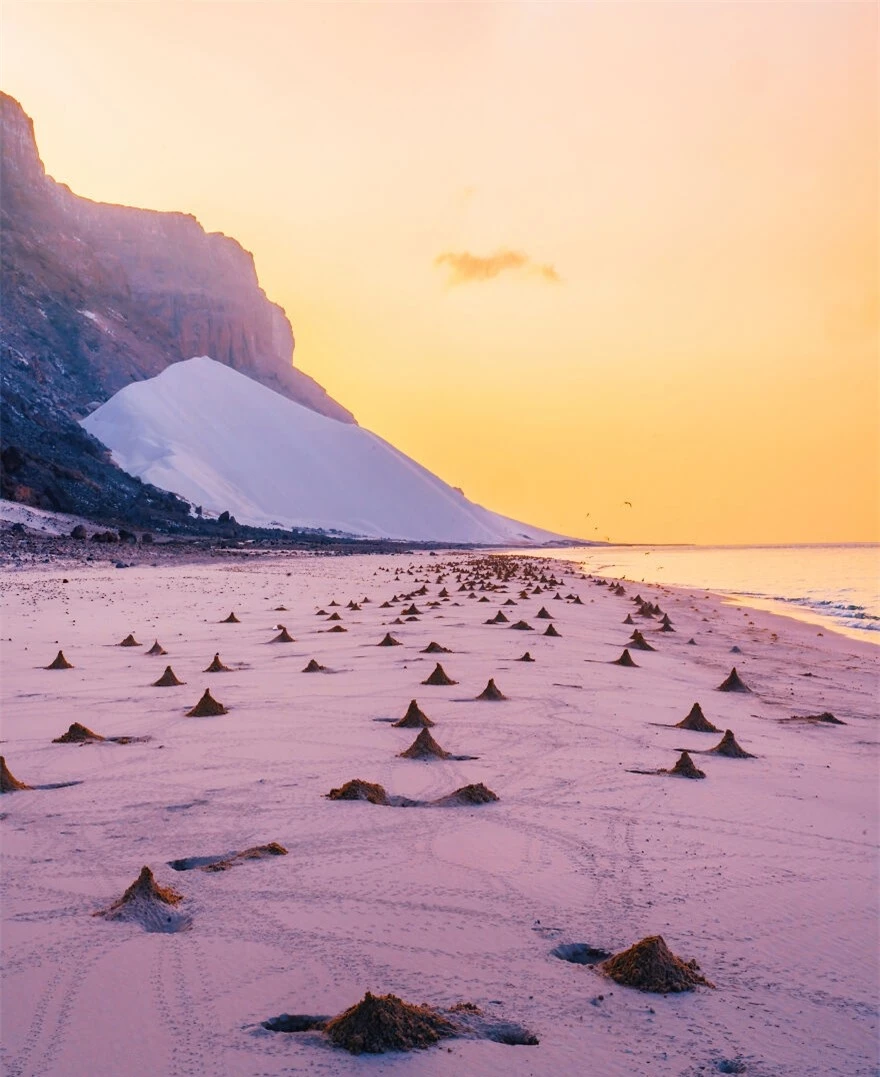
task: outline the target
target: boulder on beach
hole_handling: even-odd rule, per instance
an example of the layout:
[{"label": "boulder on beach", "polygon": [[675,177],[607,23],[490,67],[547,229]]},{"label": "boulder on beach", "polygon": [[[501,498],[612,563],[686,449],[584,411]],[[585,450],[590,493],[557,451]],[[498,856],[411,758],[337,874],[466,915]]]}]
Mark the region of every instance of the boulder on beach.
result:
[{"label": "boulder on beach", "polygon": [[706,776],[704,772],[696,767],[691,757],[687,751],[682,751],[678,759],[673,767],[667,771],[670,775],[679,776],[690,779],[704,779]]},{"label": "boulder on beach", "polygon": [[220,658],[219,653],[215,653],[214,657],[208,667],[203,672],[208,673],[227,672],[231,671],[230,668],[223,663]]},{"label": "boulder on beach", "polygon": [[384,637],[376,646],[386,647],[401,646],[401,642],[394,638],[389,632]]},{"label": "boulder on beach", "polygon": [[33,787],[15,778],[9,769],[4,756],[0,756],[0,794],[12,793],[12,792],[32,789]]},{"label": "boulder on beach", "polygon": [[410,1004],[393,995],[375,996],[368,991],[360,1002],[328,1022],[323,1029],[331,1043],[354,1054],[377,1054],[389,1051],[404,1051],[427,1048],[443,1038],[455,1035],[456,1029],[452,1022],[427,1006]]},{"label": "boulder on beach", "polygon": [[304,673],[324,672],[327,668],[319,663],[313,658],[309,660],[307,666],[301,671]]},{"label": "boulder on beach", "polygon": [[445,686],[454,685],[458,683],[447,675],[442,665],[438,662],[429,677],[420,683],[425,685],[440,686]]},{"label": "boulder on beach", "polygon": [[161,687],[180,686],[185,683],[178,679],[171,666],[169,665],[157,681],[152,683],[152,687]]},{"label": "boulder on beach", "polygon": [[698,985],[714,987],[699,971],[699,967],[695,961],[684,961],[671,952],[662,936],[652,936],[643,939],[626,950],[611,957],[600,966],[601,970],[617,983],[644,991],[664,994],[691,991]]},{"label": "boulder on beach", "polygon": [[156,639],[154,643],[145,653],[150,656],[163,656],[167,654],[166,650],[162,646]]},{"label": "boulder on beach", "polygon": [[126,637],[120,642],[119,646],[124,647],[140,647],[141,645],[135,638],[133,634],[130,634]]},{"label": "boulder on beach", "polygon": [[482,701],[503,701],[508,698],[500,691],[495,683],[494,679],[490,679],[485,688],[475,699]]},{"label": "boulder on beach", "polygon": [[449,753],[442,749],[432,736],[427,728],[423,728],[411,746],[398,755],[402,758],[424,760],[449,758]]},{"label": "boulder on beach", "polygon": [[733,667],[730,674],[717,688],[718,691],[749,693],[751,691],[740,678],[735,666]]},{"label": "boulder on beach", "polygon": [[378,805],[388,805],[389,801],[385,790],[380,784],[370,783],[360,779],[354,779],[345,783],[341,787],[333,789],[326,795],[326,799],[337,800],[352,800],[365,801]]},{"label": "boulder on beach", "polygon": [[754,755],[746,751],[738,744],[732,731],[728,729],[724,733],[721,741],[711,749],[708,749],[708,753],[720,755],[730,758],[738,758],[743,759],[756,757]]},{"label": "boulder on beach", "polygon": [[479,805],[496,801],[500,798],[491,790],[482,783],[477,783],[464,786],[447,795],[432,802],[435,806],[456,806]]},{"label": "boulder on beach", "polygon": [[78,722],[71,724],[66,732],[57,738],[53,739],[52,743],[77,743],[100,742],[106,739]]},{"label": "boulder on beach", "polygon": [[221,703],[215,700],[211,695],[210,690],[206,688],[203,695],[195,706],[190,711],[186,712],[186,716],[193,717],[216,716],[223,715],[228,713],[227,708]]},{"label": "boulder on beach", "polygon": [[675,728],[685,729],[691,731],[710,733],[719,733],[721,731],[706,719],[699,703],[694,703],[688,715],[681,721],[675,724]]},{"label": "boulder on beach", "polygon": [[637,664],[635,663],[630,654],[628,649],[624,649],[620,657],[612,662],[611,664],[615,664],[626,667],[634,668],[638,668]]},{"label": "boulder on beach", "polygon": [[62,650],[60,649],[52,663],[45,667],[44,668],[48,670],[58,670],[71,669],[75,667],[65,658]]},{"label": "boulder on beach", "polygon": [[434,722],[425,715],[418,706],[417,701],[412,699],[405,714],[398,722],[393,723],[394,727],[403,728],[427,728],[433,726]]},{"label": "boulder on beach", "polygon": [[225,623],[229,624],[236,623],[241,623],[234,612],[230,612],[227,618],[223,619],[220,623]]}]

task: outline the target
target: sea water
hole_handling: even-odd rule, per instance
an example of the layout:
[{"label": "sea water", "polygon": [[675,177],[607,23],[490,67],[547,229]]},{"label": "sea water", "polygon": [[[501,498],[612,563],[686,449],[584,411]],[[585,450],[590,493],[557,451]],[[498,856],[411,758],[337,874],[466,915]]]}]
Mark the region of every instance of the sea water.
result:
[{"label": "sea water", "polygon": [[742,604],[770,610],[826,626],[844,634],[880,644],[880,545],[868,544],[841,545],[730,547],[661,546],[610,546],[578,547],[546,551],[547,555],[575,561],[589,573],[647,583],[662,583],[721,593]]}]

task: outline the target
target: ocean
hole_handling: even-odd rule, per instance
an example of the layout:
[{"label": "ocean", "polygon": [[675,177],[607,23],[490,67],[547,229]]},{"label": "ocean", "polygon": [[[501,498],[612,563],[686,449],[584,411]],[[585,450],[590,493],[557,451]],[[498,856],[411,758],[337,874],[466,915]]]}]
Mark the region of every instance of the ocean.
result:
[{"label": "ocean", "polygon": [[623,546],[579,547],[546,551],[547,555],[580,563],[587,572],[640,582],[679,585],[728,595],[740,604],[773,611],[821,625],[849,636],[880,644],[880,544],[851,544],[847,545],[724,547],[663,546]]}]

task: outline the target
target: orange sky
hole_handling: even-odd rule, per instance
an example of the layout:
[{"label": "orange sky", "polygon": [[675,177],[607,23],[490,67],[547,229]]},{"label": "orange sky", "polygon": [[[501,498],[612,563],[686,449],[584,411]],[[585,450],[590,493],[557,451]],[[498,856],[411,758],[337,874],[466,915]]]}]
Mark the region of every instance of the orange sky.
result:
[{"label": "orange sky", "polygon": [[2,84],[34,118],[41,154],[50,174],[91,198],[194,213],[208,229],[225,231],[254,252],[262,285],[288,311],[297,339],[296,362],[375,431],[489,508],[568,534],[625,541],[776,542],[880,540],[878,328],[878,7],[872,3],[363,3],[21,3],[5,0],[0,10]]}]

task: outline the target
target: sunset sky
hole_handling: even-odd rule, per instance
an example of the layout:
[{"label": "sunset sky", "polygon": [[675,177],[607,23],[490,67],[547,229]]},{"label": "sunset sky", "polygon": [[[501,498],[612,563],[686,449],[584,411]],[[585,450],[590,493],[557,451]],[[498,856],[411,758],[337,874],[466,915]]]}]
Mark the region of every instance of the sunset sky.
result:
[{"label": "sunset sky", "polygon": [[296,363],[373,430],[487,507],[566,534],[623,541],[727,543],[880,540],[878,337],[878,6],[872,2],[607,3],[19,3],[3,0],[1,84],[33,118],[47,172],[90,198],[195,214],[207,229],[227,232],[254,253],[261,285],[288,312],[297,340]]}]

